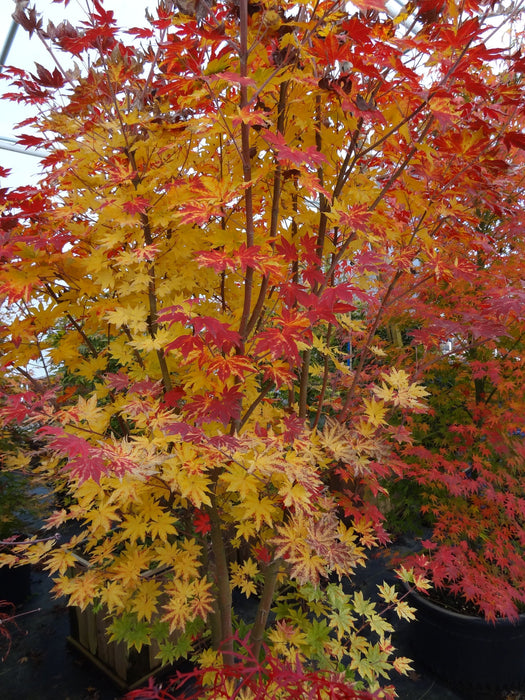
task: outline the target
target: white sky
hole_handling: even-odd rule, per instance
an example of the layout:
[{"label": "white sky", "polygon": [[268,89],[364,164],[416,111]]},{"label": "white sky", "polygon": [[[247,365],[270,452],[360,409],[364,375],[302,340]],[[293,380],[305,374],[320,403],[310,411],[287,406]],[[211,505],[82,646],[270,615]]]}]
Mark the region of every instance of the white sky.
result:
[{"label": "white sky", "polygon": [[[30,38],[26,31],[19,26],[5,64],[33,71],[35,61],[49,69],[54,69],[53,61],[39,39],[34,35]],[[34,182],[39,168],[39,159],[33,156],[9,151],[0,148],[0,165],[11,170],[11,175],[7,178],[0,178],[0,186],[17,186]],[[35,6],[44,19],[44,28],[47,24],[47,20],[51,20],[55,25],[66,19],[74,26],[85,16],[85,0],[71,0],[67,8],[50,0],[31,0],[30,5]],[[104,8],[115,12],[118,27],[145,26],[145,8],[155,6],[153,0],[104,0]],[[4,145],[2,138],[14,138],[16,134],[13,127],[17,123],[30,116],[29,107],[2,100],[0,104],[0,145]],[[14,0],[0,0],[0,50],[3,48],[12,23],[11,15],[15,7]],[[10,90],[7,81],[0,81],[0,93]]]}]

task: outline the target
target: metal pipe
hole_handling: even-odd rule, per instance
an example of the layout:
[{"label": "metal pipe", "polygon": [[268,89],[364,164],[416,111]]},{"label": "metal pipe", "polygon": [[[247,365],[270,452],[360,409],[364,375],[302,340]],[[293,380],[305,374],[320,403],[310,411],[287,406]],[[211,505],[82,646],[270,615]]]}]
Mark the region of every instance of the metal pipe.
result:
[{"label": "metal pipe", "polygon": [[15,37],[18,27],[18,23],[13,20],[4,44],[0,58],[0,68],[4,66],[7,60],[8,55]]},{"label": "metal pipe", "polygon": [[46,152],[32,149],[26,149],[16,144],[15,140],[4,137],[0,137],[0,149],[10,151],[17,153],[28,155],[40,158],[42,158],[48,155]]}]

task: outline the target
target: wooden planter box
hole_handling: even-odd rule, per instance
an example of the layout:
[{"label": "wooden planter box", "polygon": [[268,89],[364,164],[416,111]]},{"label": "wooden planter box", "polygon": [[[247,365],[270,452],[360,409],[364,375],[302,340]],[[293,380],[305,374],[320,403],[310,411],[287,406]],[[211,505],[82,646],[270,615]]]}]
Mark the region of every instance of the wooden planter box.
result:
[{"label": "wooden planter box", "polygon": [[100,669],[122,690],[129,690],[141,685],[152,675],[162,669],[162,663],[154,657],[158,651],[158,645],[154,643],[148,646],[143,646],[140,652],[135,649],[128,649],[126,643],[109,641],[109,636],[104,611],[95,612],[90,605],[85,611],[77,607],[69,607],[70,623],[70,634],[67,639],[70,644]]},{"label": "wooden planter box", "polygon": [[[135,648],[129,649],[125,642],[118,642],[110,641],[107,629],[106,611],[102,609],[95,612],[93,606],[89,606],[84,610],[72,605],[69,609],[70,623],[70,634],[66,640],[101,670],[122,690],[130,690],[140,686],[151,676],[166,667],[155,657],[159,650],[158,644],[154,641],[151,645],[144,645],[139,653]],[[89,566],[88,562],[77,554],[76,558],[80,569]],[[154,576],[161,575],[165,569],[148,572],[147,575]]]}]

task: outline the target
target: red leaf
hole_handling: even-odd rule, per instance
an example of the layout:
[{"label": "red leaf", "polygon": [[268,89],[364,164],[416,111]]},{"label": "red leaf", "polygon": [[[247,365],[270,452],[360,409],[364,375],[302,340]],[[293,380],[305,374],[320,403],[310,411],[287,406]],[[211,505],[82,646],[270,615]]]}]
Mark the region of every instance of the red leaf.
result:
[{"label": "red leaf", "polygon": [[285,442],[289,443],[293,443],[294,440],[298,438],[303,434],[305,426],[305,421],[294,415],[292,415],[285,418],[283,422],[285,429],[283,436]]},{"label": "red leaf", "polygon": [[272,555],[270,551],[267,547],[261,545],[254,548],[254,553],[258,561],[266,565],[272,561]]},{"label": "red leaf", "polygon": [[350,207],[346,211],[338,212],[339,219],[341,224],[349,227],[354,230],[364,231],[368,223],[371,214],[366,204],[363,204]]},{"label": "red leaf", "polygon": [[148,200],[142,197],[138,197],[131,200],[126,201],[122,206],[125,212],[129,214],[145,213],[147,210],[150,204]]},{"label": "red leaf", "polygon": [[192,321],[195,333],[199,334],[206,330],[205,335],[206,342],[212,342],[222,351],[227,352],[234,347],[239,347],[241,338],[238,332],[231,329],[229,325],[213,317],[195,317]]},{"label": "red leaf", "polygon": [[143,379],[143,380],[136,382],[129,387],[129,394],[133,393],[145,397],[157,397],[161,394],[162,390],[162,383],[159,381],[155,381],[151,379]]},{"label": "red leaf", "polygon": [[283,257],[286,262],[294,262],[297,258],[298,253],[296,244],[287,240],[282,235],[276,244],[275,248],[278,253]]},{"label": "red leaf", "polygon": [[258,254],[260,250],[260,246],[252,246],[248,247],[243,243],[239,248],[230,255],[220,250],[200,251],[196,252],[196,258],[199,264],[205,267],[209,267],[219,273],[228,270],[234,271],[240,268],[244,273],[248,267],[256,268],[258,261]]},{"label": "red leaf", "polygon": [[44,427],[39,432],[44,435],[51,437],[49,444],[52,449],[67,458],[67,462],[63,469],[70,472],[73,478],[77,478],[82,482],[86,481],[91,478],[95,481],[98,482],[102,476],[109,471],[104,459],[100,456],[100,451],[81,437],[66,433],[62,428]]},{"label": "red leaf", "polygon": [[109,10],[105,10],[102,4],[99,0],[92,0],[93,4],[95,8],[96,12],[92,13],[91,17],[93,22],[95,26],[100,25],[110,24],[114,24],[115,22],[114,12]]},{"label": "red leaf", "polygon": [[168,323],[170,326],[174,323],[178,322],[184,325],[190,320],[190,316],[185,312],[183,310],[181,306],[173,306],[171,307],[167,307],[159,312],[158,319],[159,323]]},{"label": "red leaf", "polygon": [[305,341],[309,342],[311,338],[311,328],[309,319],[306,316],[290,310],[284,309],[282,317],[275,319],[276,327],[266,329],[259,333],[256,344],[255,353],[261,355],[268,353],[273,360],[283,357],[288,358],[297,363],[300,361],[298,346],[299,341]]},{"label": "red leaf", "polygon": [[152,29],[146,28],[134,27],[126,31],[137,38],[148,38],[152,37],[154,33]]},{"label": "red leaf", "polygon": [[194,515],[193,520],[194,527],[196,532],[203,535],[207,534],[211,529],[211,523],[208,514],[200,510],[196,510]]},{"label": "red leaf", "polygon": [[256,369],[248,358],[240,355],[233,356],[235,357],[225,356],[218,356],[212,359],[208,364],[206,369],[207,373],[216,375],[220,381],[224,381],[233,375],[243,381],[246,373],[254,373]]},{"label": "red leaf", "polygon": [[63,86],[65,81],[60,71],[56,67],[52,73],[38,63],[35,64],[37,71],[37,76],[31,73],[31,75],[39,85],[46,87],[52,87],[59,88]]},{"label": "red leaf", "polygon": [[320,165],[326,163],[326,159],[325,155],[317,150],[315,146],[310,146],[303,150],[292,148],[286,141],[283,135],[279,133],[275,134],[269,131],[264,134],[264,138],[276,153],[279,161],[287,161],[296,165],[300,165],[306,163],[310,165]]},{"label": "red leaf", "polygon": [[236,387],[227,388],[222,394],[208,392],[207,394],[194,396],[184,407],[184,412],[188,418],[194,421],[197,426],[211,422],[219,422],[224,425],[228,425],[232,419],[237,420],[240,416],[242,395]]},{"label": "red leaf", "polygon": [[249,87],[256,87],[256,83],[253,79],[248,77],[244,77],[236,73],[230,72],[223,72],[219,73],[215,73],[212,77],[219,78],[231,83],[237,84]]},{"label": "red leaf", "polygon": [[525,150],[525,134],[521,132],[517,132],[509,131],[511,132],[506,132],[503,139],[505,144],[508,149],[512,146]]},{"label": "red leaf", "polygon": [[163,398],[165,405],[171,408],[178,407],[181,400],[185,395],[185,391],[180,387],[176,387],[165,393]]},{"label": "red leaf", "polygon": [[105,380],[108,387],[112,389],[117,391],[121,391],[127,388],[130,380],[129,376],[121,372],[116,373],[109,373],[105,375]]},{"label": "red leaf", "polygon": [[42,21],[34,7],[27,9],[27,15],[24,11],[27,3],[17,3],[16,8],[12,15],[13,19],[28,32],[31,37],[34,31],[38,31],[42,29]]},{"label": "red leaf", "polygon": [[356,308],[354,304],[349,302],[354,300],[354,288],[348,284],[344,284],[336,287],[330,287],[325,289],[318,301],[312,308],[311,314],[309,314],[313,321],[317,316],[337,326],[337,320],[334,314],[348,313]]},{"label": "red leaf", "polygon": [[27,148],[31,148],[40,146],[45,143],[45,139],[33,135],[27,134],[23,134],[17,138],[17,144],[24,146]]},{"label": "red leaf", "polygon": [[386,4],[385,0],[352,0],[352,4],[358,8],[365,11],[367,10],[384,11],[386,10],[385,5]]},{"label": "red leaf", "polygon": [[437,20],[445,5],[445,0],[416,0],[416,5],[418,9],[417,19],[421,21],[425,24],[434,22]]},{"label": "red leaf", "polygon": [[285,386],[292,387],[296,376],[291,370],[288,364],[284,362],[275,362],[275,361],[265,367],[263,375],[265,381],[271,381],[278,388]]},{"label": "red leaf", "polygon": [[166,354],[172,350],[178,349],[186,360],[191,353],[194,352],[200,353],[204,347],[204,343],[201,338],[186,334],[180,336],[173,341],[167,344],[164,349]]},{"label": "red leaf", "polygon": [[324,37],[314,38],[312,44],[316,59],[323,59],[320,62],[324,65],[335,66],[338,61],[348,61],[351,55],[351,43],[345,40],[339,40],[335,34],[331,33]]}]

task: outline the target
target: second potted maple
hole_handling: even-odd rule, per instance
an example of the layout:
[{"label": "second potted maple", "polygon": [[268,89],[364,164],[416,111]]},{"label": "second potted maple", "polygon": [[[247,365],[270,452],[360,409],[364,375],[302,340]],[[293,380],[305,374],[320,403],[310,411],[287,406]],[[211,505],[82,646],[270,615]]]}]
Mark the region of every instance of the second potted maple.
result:
[{"label": "second potted maple", "polygon": [[[428,377],[431,412],[414,420],[414,434],[421,444],[404,448],[408,471],[420,490],[419,496],[429,533],[422,543],[423,550],[411,561],[431,576],[435,588],[428,595],[412,594],[412,601],[418,611],[418,621],[412,628],[414,654],[441,676],[455,682],[480,687],[521,688],[525,682],[525,444],[522,430],[525,418],[525,407],[523,399],[524,369],[523,321],[511,306],[511,313],[492,315],[492,337],[478,337],[458,331],[438,365]],[[486,330],[489,317],[482,322]]]}]

